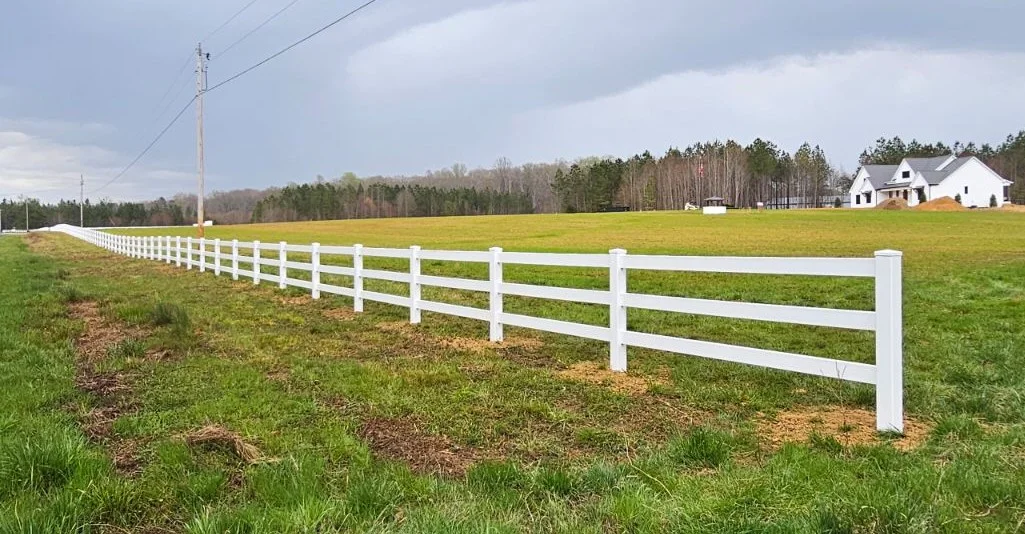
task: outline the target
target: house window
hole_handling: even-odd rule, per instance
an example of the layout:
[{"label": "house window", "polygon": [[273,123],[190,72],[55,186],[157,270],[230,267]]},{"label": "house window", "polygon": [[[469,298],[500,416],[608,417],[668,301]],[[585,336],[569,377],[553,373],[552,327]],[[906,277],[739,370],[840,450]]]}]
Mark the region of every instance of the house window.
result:
[{"label": "house window", "polygon": [[866,199],[866,203],[871,203],[872,195],[872,193],[870,192],[866,192],[865,195]]},{"label": "house window", "polygon": [[968,186],[965,186],[964,189],[964,193],[967,194],[968,194]]},{"label": "house window", "polygon": [[861,203],[861,195],[856,195],[855,201],[856,205],[860,205]]},{"label": "house window", "polygon": [[910,171],[903,171],[902,174],[902,178],[910,178]]},{"label": "house window", "polygon": [[1009,186],[1004,186],[1003,189],[1003,199],[1004,201],[1008,201],[1010,200],[1009,191]]},{"label": "house window", "polygon": [[903,193],[903,198],[905,201],[908,200],[908,190],[904,190]]}]

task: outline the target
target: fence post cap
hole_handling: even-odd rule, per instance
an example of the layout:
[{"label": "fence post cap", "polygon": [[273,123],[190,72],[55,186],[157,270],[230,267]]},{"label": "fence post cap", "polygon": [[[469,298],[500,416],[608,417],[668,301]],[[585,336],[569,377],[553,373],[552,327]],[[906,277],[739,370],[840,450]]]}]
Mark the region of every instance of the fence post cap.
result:
[{"label": "fence post cap", "polygon": [[876,257],[900,257],[903,255],[901,251],[889,249],[879,250],[874,253]]},{"label": "fence post cap", "polygon": [[491,252],[502,252],[504,248],[500,247],[490,247],[489,250]]},{"label": "fence post cap", "polygon": [[420,246],[416,245],[411,245],[410,248],[412,250],[420,250],[421,248]]},{"label": "fence post cap", "polygon": [[625,254],[628,252],[624,249],[618,248],[614,249],[611,249],[608,253],[613,254],[620,255]]}]

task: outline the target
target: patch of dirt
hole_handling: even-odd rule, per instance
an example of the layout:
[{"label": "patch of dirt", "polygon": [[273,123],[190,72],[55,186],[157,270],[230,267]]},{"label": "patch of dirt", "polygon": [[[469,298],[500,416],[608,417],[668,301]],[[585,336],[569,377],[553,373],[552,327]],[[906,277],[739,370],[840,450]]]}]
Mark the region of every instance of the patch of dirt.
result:
[{"label": "patch of dirt", "polygon": [[240,435],[219,425],[207,425],[184,436],[185,442],[192,447],[210,446],[223,448],[232,452],[241,460],[247,464],[262,463],[275,460],[264,456],[258,448],[242,439]]},{"label": "patch of dirt", "polygon": [[327,318],[342,321],[350,321],[356,319],[357,315],[353,310],[346,308],[330,308],[332,309],[323,310],[322,314]]},{"label": "patch of dirt", "polygon": [[943,212],[958,211],[967,211],[968,209],[952,198],[948,196],[944,196],[918,205],[913,208],[914,210],[923,211],[939,211]]},{"label": "patch of dirt", "polygon": [[508,338],[500,343],[493,343],[489,339],[478,338],[450,337],[448,338],[439,338],[438,342],[442,345],[451,349],[477,353],[485,353],[499,349],[504,349],[517,348],[529,350],[539,350],[543,345],[541,341],[535,338],[524,337]]},{"label": "patch of dirt", "polygon": [[103,445],[111,455],[117,470],[126,475],[136,475],[141,469],[138,451],[139,444],[136,440],[123,438],[114,432],[113,425],[120,417],[134,412],[137,408],[133,400],[129,376],[121,373],[109,372],[98,372],[95,368],[95,363],[103,359],[108,349],[138,333],[139,329],[132,329],[106,319],[100,314],[98,305],[94,302],[85,301],[69,305],[70,316],[85,322],[85,329],[76,341],[76,388],[93,396],[95,406],[80,418],[79,424],[87,437],[92,441]]},{"label": "patch of dirt", "polygon": [[886,210],[903,210],[908,209],[908,202],[901,198],[888,198],[877,205],[875,209]]},{"label": "patch of dirt", "polygon": [[776,449],[786,442],[807,442],[812,434],[834,437],[843,446],[864,445],[872,445],[889,441],[896,449],[907,451],[919,447],[926,439],[932,427],[922,422],[906,418],[903,438],[887,439],[876,433],[876,417],[874,412],[865,409],[826,407],[818,409],[803,409],[781,412],[773,418],[763,418],[758,424],[760,434]]},{"label": "patch of dirt", "polygon": [[276,382],[287,382],[291,374],[289,369],[285,368],[280,368],[267,373],[266,377],[270,380]]},{"label": "patch of dirt", "polygon": [[567,368],[556,373],[556,376],[564,379],[606,387],[616,392],[635,396],[647,394],[650,385],[665,384],[665,379],[658,379],[652,380],[628,373],[612,372],[605,364],[589,361],[583,361],[572,365]]},{"label": "patch of dirt", "polygon": [[162,349],[150,349],[145,354],[145,359],[149,361],[169,361],[175,359],[174,352],[169,349],[164,348]]},{"label": "patch of dirt", "polygon": [[288,305],[302,305],[310,303],[312,300],[311,296],[305,295],[303,296],[279,296],[277,299],[280,303]]},{"label": "patch of dirt", "polygon": [[142,333],[141,329],[129,327],[120,323],[109,321],[101,315],[98,304],[91,301],[83,301],[70,304],[69,311],[71,317],[85,322],[85,329],[76,341],[76,350],[80,360],[88,362],[95,362],[104,358],[108,349],[117,344],[130,338],[137,337]]},{"label": "patch of dirt", "polygon": [[395,321],[393,322],[387,322],[379,323],[376,325],[378,329],[388,332],[411,334],[414,332],[411,324],[405,321]]},{"label": "patch of dirt", "polygon": [[412,471],[421,474],[435,474],[448,477],[458,477],[464,475],[468,469],[479,457],[474,449],[457,446],[445,436],[429,434],[416,420],[408,418],[373,418],[364,422],[359,430],[359,435],[376,455],[382,458],[406,463]]}]

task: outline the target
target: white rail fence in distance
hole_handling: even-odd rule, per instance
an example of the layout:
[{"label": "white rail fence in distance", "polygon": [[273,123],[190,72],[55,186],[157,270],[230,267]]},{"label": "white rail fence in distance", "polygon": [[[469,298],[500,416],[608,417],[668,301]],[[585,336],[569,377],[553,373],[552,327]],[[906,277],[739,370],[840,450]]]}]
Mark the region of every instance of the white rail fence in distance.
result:
[{"label": "white rail fence in distance", "polygon": [[[234,280],[250,278],[255,285],[264,282],[307,289],[315,299],[326,293],[352,297],[354,310],[361,313],[366,300],[408,308],[410,323],[420,323],[422,310],[488,322],[490,341],[501,342],[505,325],[533,329],[607,342],[610,347],[610,370],[626,371],[628,346],[639,347],[875,385],[878,430],[903,432],[902,275],[902,253],[891,250],[876,251],[874,258],[699,257],[695,256],[631,255],[617,248],[606,254],[507,252],[498,247],[485,251],[426,250],[414,245],[408,249],[365,247],[361,245],[338,246],[229,241],[161,236],[124,236],[66,225],[51,228],[120,254],[222,274],[224,260],[231,260],[227,272]],[[627,288],[628,270],[642,270],[873,278],[875,282],[875,310],[871,311],[725,301],[631,293]],[[875,332],[875,363],[871,364],[632,331],[627,328],[627,312],[629,308],[858,330]],[[504,264],[600,268],[609,270],[609,290],[580,289],[512,283],[503,281]],[[503,295],[520,296],[609,306],[610,321],[608,327],[503,312]],[[481,263],[488,265],[488,281],[421,274],[422,260]],[[423,285],[487,293],[489,309],[424,300],[421,291]],[[408,273],[364,268],[364,257],[407,259]],[[409,285],[409,297],[363,289],[366,279],[390,281]],[[351,277],[352,287],[321,283],[321,274]],[[352,268],[322,263],[323,256],[346,256],[351,258]],[[289,261],[289,252],[309,255],[310,262]],[[289,277],[291,270],[310,273],[310,281]],[[277,274],[265,273],[261,267],[277,267]]]}]

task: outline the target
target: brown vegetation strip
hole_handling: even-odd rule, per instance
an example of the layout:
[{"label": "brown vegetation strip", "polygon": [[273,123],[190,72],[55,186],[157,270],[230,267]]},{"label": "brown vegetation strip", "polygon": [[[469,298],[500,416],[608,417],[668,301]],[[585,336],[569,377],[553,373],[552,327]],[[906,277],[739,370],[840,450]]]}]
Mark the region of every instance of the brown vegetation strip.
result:
[{"label": "brown vegetation strip", "polygon": [[95,406],[79,419],[84,434],[92,441],[104,445],[112,457],[117,470],[125,474],[136,474],[140,468],[137,442],[117,436],[112,427],[117,419],[136,410],[132,397],[129,376],[119,373],[95,371],[95,363],[103,358],[110,347],[129,339],[130,334],[139,334],[138,330],[125,328],[121,324],[103,319],[96,302],[79,302],[71,305],[69,309],[71,317],[83,321],[85,328],[76,341],[76,387],[92,396]]}]

